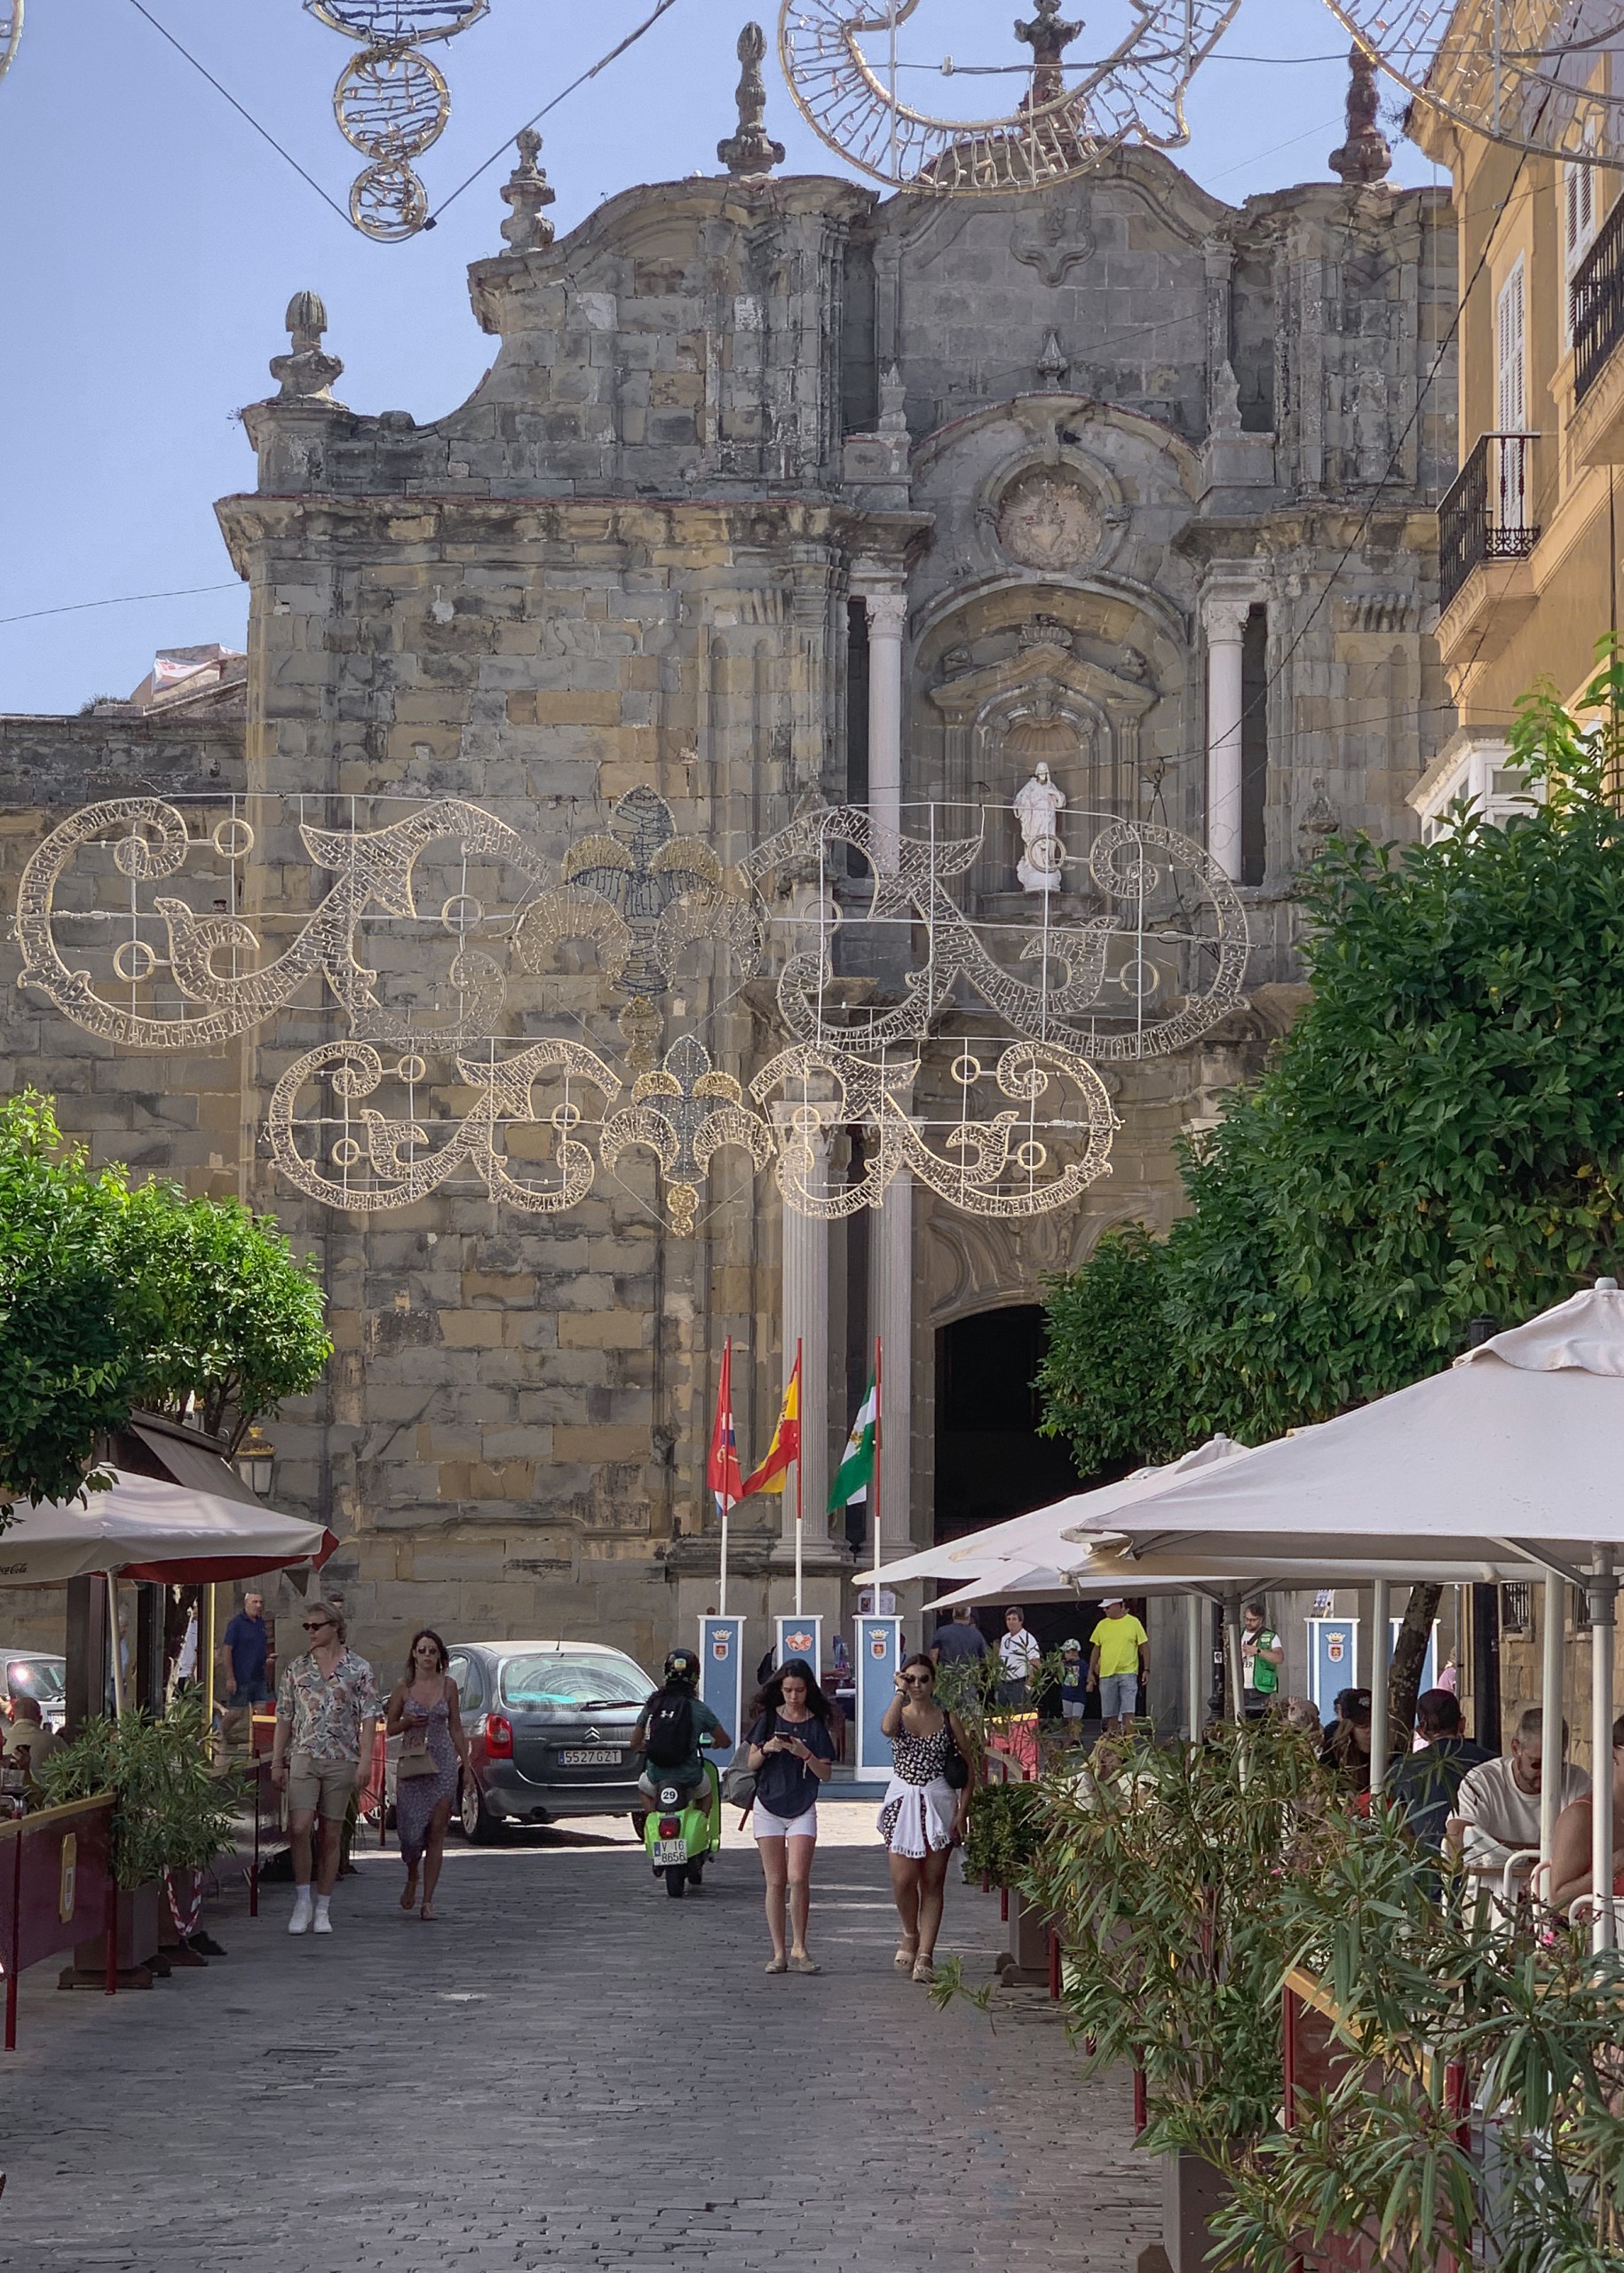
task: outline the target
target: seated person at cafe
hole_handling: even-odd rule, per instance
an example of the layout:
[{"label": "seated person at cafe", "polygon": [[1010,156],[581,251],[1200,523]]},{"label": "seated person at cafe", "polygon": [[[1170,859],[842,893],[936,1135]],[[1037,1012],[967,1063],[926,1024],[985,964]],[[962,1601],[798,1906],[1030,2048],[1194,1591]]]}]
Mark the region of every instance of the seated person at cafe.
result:
[{"label": "seated person at cafe", "polygon": [[[1592,1892],[1592,1847],[1594,1791],[1565,1805],[1557,1820],[1552,1848],[1549,1902],[1553,1908],[1565,1912],[1577,1899]],[[1624,1891],[1624,1715],[1613,1723],[1612,1736],[1612,1767],[1614,1817],[1612,1889],[1615,1896]]]},{"label": "seated person at cafe", "polygon": [[[1537,1705],[1523,1711],[1506,1756],[1489,1759],[1469,1771],[1460,1786],[1446,1823],[1446,1848],[1462,1857],[1469,1873],[1498,1880],[1512,1854],[1539,1849],[1542,1763],[1542,1711]],[[1589,1792],[1589,1776],[1565,1760],[1569,1730],[1564,1722],[1560,1803],[1564,1808]]]},{"label": "seated person at cafe", "polygon": [[1424,1691],[1416,1701],[1416,1731],[1423,1742],[1401,1761],[1390,1780],[1390,1801],[1418,1844],[1440,1854],[1446,1826],[1462,1782],[1471,1770],[1486,1762],[1492,1757],[1484,1747],[1464,1735],[1462,1711],[1455,1695],[1441,1687]]},{"label": "seated person at cafe", "polygon": [[24,1696],[13,1699],[13,1718],[6,1731],[3,1752],[8,1764],[22,1763],[32,1778],[59,1741],[55,1732],[44,1724],[41,1707],[36,1699]]}]

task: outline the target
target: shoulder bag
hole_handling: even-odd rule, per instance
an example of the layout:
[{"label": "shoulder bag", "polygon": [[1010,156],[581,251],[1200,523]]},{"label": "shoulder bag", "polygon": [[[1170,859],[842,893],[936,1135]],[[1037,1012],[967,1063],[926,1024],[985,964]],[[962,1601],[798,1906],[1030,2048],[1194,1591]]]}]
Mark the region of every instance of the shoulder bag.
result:
[{"label": "shoulder bag", "polygon": [[945,1715],[944,1720],[947,1745],[943,1765],[943,1779],[955,1791],[965,1789],[970,1782],[970,1767],[958,1746],[953,1732],[951,1718]]},{"label": "shoulder bag", "polygon": [[[724,1802],[747,1810],[753,1806],[757,1794],[757,1776],[748,1765],[748,1748],[751,1740],[747,1734],[738,1751],[723,1773],[720,1781],[721,1796]],[[772,1734],[771,1728],[764,1732]]]}]

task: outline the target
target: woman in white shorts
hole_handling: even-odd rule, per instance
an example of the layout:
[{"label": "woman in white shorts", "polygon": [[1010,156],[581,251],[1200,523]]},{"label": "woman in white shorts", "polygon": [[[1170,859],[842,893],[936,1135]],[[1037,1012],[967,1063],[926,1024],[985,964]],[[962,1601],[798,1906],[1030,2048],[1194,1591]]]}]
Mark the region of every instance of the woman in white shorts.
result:
[{"label": "woman in white shorts", "polygon": [[877,1823],[888,1850],[891,1881],[903,1937],[893,1963],[917,1983],[934,1982],[934,1949],[943,1914],[945,1885],[952,1846],[962,1838],[968,1805],[968,1787],[955,1788],[947,1778],[953,1754],[968,1762],[970,1752],[956,1717],[935,1703],[935,1667],[930,1658],[918,1654],[907,1659],[895,1678],[897,1692],[883,1716],[882,1733],[892,1742],[893,1770]]},{"label": "woman in white shorts", "polygon": [[[836,1749],[828,1724],[831,1709],[807,1663],[792,1658],[767,1681],[753,1702],[746,1738],[749,1767],[757,1777],[751,1825],[763,1864],[767,1917],[773,1953],[766,1972],[814,1974],[820,1969],[806,1952],[812,1868],[817,1834],[817,1796],[832,1769]],[[789,1945],[786,1950],[785,1896],[788,1894]]]}]

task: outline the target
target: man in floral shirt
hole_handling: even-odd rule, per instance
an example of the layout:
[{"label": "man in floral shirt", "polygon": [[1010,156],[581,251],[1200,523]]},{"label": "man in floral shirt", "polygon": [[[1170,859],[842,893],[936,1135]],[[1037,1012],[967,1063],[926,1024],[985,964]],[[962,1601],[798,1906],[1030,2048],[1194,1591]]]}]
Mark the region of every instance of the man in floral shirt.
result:
[{"label": "man in floral shirt", "polygon": [[347,1647],[345,1612],[329,1603],[306,1604],[303,1622],[311,1647],[284,1667],[279,1683],[272,1770],[273,1782],[288,1794],[296,1898],[289,1931],[297,1935],[312,1928],[312,1834],[318,1813],[321,1819],[320,1862],[313,1907],[313,1931],[331,1933],[329,1903],[339,1865],[343,1826],[352,1794],[359,1789],[371,1759],[375,1725],[382,1706],[372,1667]]}]

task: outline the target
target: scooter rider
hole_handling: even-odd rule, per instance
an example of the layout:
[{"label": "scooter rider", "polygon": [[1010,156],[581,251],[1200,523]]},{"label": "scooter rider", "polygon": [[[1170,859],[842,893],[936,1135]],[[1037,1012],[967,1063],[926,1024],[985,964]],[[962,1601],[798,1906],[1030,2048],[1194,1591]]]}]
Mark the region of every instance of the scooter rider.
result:
[{"label": "scooter rider", "polygon": [[683,1795],[685,1804],[696,1805],[709,1815],[711,1793],[701,1751],[706,1744],[726,1749],[733,1740],[717,1715],[696,1696],[701,1667],[696,1651],[681,1647],[669,1652],[664,1662],[664,1683],[645,1707],[630,1738],[628,1749],[646,1759],[638,1790],[652,1808],[658,1805],[661,1787],[675,1786]]}]

